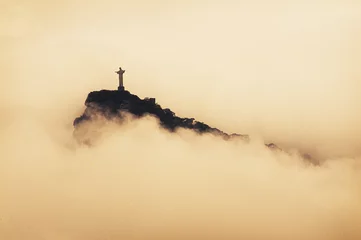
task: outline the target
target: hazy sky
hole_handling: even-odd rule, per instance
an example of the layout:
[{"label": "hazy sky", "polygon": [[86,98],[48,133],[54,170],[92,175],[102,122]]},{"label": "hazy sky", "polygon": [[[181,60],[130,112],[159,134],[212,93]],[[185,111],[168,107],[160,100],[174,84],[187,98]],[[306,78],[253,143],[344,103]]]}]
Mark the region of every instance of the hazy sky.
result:
[{"label": "hazy sky", "polygon": [[[357,0],[252,1],[220,0],[147,1],[143,0],[121,1],[0,1],[0,188],[0,218],[0,238],[11,239],[96,239],[118,239],[122,236],[126,239],[176,239],[174,235],[192,238],[207,233],[228,238],[265,239],[360,239],[361,193],[360,181],[361,129],[361,2]],[[94,149],[78,149],[71,138],[73,119],[83,111],[86,96],[92,90],[117,88],[117,70],[120,65],[125,71],[125,88],[142,97],[155,97],[163,107],[168,107],[181,116],[193,117],[228,132],[249,133],[254,140],[250,145],[227,143],[211,138],[197,137],[189,133],[172,136],[158,130],[153,120],[144,120],[122,128],[109,128],[116,132]],[[270,154],[261,144],[272,141],[289,150],[307,151],[323,159],[326,165],[315,169],[304,165],[297,155]],[[123,226],[124,233],[119,234],[119,226]],[[125,215],[123,222],[118,215]]]}]

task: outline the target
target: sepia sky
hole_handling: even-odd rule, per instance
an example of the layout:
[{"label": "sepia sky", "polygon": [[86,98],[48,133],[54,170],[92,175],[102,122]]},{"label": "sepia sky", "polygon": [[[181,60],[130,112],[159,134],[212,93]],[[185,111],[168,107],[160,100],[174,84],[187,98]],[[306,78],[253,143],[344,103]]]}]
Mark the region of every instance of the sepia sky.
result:
[{"label": "sepia sky", "polygon": [[[0,239],[28,240],[51,239],[57,240],[140,239],[231,239],[360,240],[361,205],[360,167],[361,145],[361,2],[357,0],[207,0],[102,0],[73,0],[51,1],[0,0]],[[210,136],[200,137],[186,131],[171,135],[160,130],[153,119],[143,119],[121,127],[109,124],[98,147],[86,148],[77,146],[72,137],[72,121],[84,111],[84,102],[89,91],[117,88],[118,80],[115,72],[120,66],[126,70],[124,77],[125,88],[141,97],[155,97],[162,107],[171,109],[180,117],[191,117],[227,132],[250,134],[252,143],[225,142]],[[306,165],[298,154],[305,152],[321,160],[321,167]],[[271,153],[263,144],[273,142],[292,153]]]},{"label": "sepia sky", "polygon": [[328,143],[335,146],[360,140],[361,130],[358,123],[361,119],[359,108],[361,97],[360,91],[361,31],[361,4],[357,1],[237,1],[230,0],[218,1],[63,1],[56,3],[48,1],[3,1],[0,8],[1,85],[8,90],[2,96],[14,103],[35,105],[56,104],[67,95],[73,103],[82,102],[89,91],[104,88],[115,89],[117,83],[114,71],[121,65],[125,70],[125,86],[140,96],[156,96],[160,103],[175,110],[180,115],[193,116],[231,132],[253,132],[273,141],[283,142],[281,135],[292,133],[297,138],[306,138],[316,130],[324,132],[326,142],[332,137],[341,140]]}]

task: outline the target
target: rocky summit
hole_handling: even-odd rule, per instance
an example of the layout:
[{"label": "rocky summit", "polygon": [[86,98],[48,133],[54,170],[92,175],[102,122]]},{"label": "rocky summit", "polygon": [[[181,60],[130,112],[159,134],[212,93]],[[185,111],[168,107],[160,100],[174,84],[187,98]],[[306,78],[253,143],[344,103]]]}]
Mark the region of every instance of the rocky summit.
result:
[{"label": "rocky summit", "polygon": [[183,118],[176,116],[176,114],[168,108],[163,108],[156,102],[155,98],[146,98],[142,99],[126,90],[121,91],[111,90],[103,90],[99,91],[96,91],[89,93],[85,103],[86,108],[83,114],[79,117],[75,119],[73,125],[76,128],[85,123],[94,120],[96,117],[101,116],[108,120],[120,120],[124,117],[124,113],[128,113],[137,119],[147,115],[150,115],[158,119],[161,127],[171,132],[175,132],[178,128],[190,129],[199,134],[210,133],[222,137],[226,140],[233,138],[239,138],[244,140],[248,140],[248,135],[235,134],[228,134],[216,128],[211,127],[205,123],[197,121],[193,118]]}]

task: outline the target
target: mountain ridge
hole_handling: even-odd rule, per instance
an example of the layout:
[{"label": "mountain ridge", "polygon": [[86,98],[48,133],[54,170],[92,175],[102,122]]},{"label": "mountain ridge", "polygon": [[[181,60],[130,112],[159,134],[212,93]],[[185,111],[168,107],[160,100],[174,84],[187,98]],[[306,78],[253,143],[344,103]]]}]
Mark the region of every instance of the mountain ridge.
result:
[{"label": "mountain ridge", "polygon": [[250,139],[248,135],[234,133],[228,134],[216,128],[210,126],[193,118],[183,118],[176,115],[173,111],[168,108],[163,108],[157,103],[155,98],[147,98],[142,99],[126,90],[121,91],[115,90],[106,90],[104,89],[99,91],[93,91],[89,93],[85,102],[86,109],[82,115],[74,120],[73,124],[75,128],[82,123],[93,120],[93,114],[99,114],[108,120],[116,118],[120,119],[123,118],[122,112],[127,112],[138,118],[148,115],[154,116],[159,120],[160,126],[169,131],[174,132],[179,128],[189,129],[194,131],[199,134],[210,133],[223,137],[226,140],[237,137],[246,140]]},{"label": "mountain ridge", "polygon": [[[108,120],[121,120],[125,118],[124,113],[130,113],[134,118],[139,118],[150,115],[159,120],[159,125],[170,132],[175,132],[179,129],[189,129],[200,135],[205,134],[211,134],[223,138],[224,140],[239,139],[248,142],[250,139],[248,135],[235,133],[229,134],[224,132],[217,128],[208,125],[193,118],[183,118],[176,115],[173,111],[168,108],[162,108],[162,106],[156,102],[155,98],[147,98],[142,99],[126,90],[104,90],[90,92],[87,97],[85,103],[86,109],[82,115],[74,120],[73,125],[76,131],[82,124],[95,120],[97,116],[101,116]],[[264,146],[273,151],[283,151],[280,147],[273,143],[268,143]],[[302,157],[306,160],[316,165],[319,163],[308,154],[303,154]],[[88,139],[79,140],[85,144],[89,144]]]}]

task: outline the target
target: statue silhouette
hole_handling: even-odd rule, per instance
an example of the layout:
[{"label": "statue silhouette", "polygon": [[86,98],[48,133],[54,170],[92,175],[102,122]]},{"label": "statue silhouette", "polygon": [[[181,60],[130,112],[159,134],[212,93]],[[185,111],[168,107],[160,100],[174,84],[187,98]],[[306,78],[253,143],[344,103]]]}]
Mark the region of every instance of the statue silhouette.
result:
[{"label": "statue silhouette", "polygon": [[125,70],[122,70],[121,66],[119,69],[120,70],[115,72],[119,75],[119,85],[118,90],[124,90],[123,77],[124,72],[125,74]]}]

